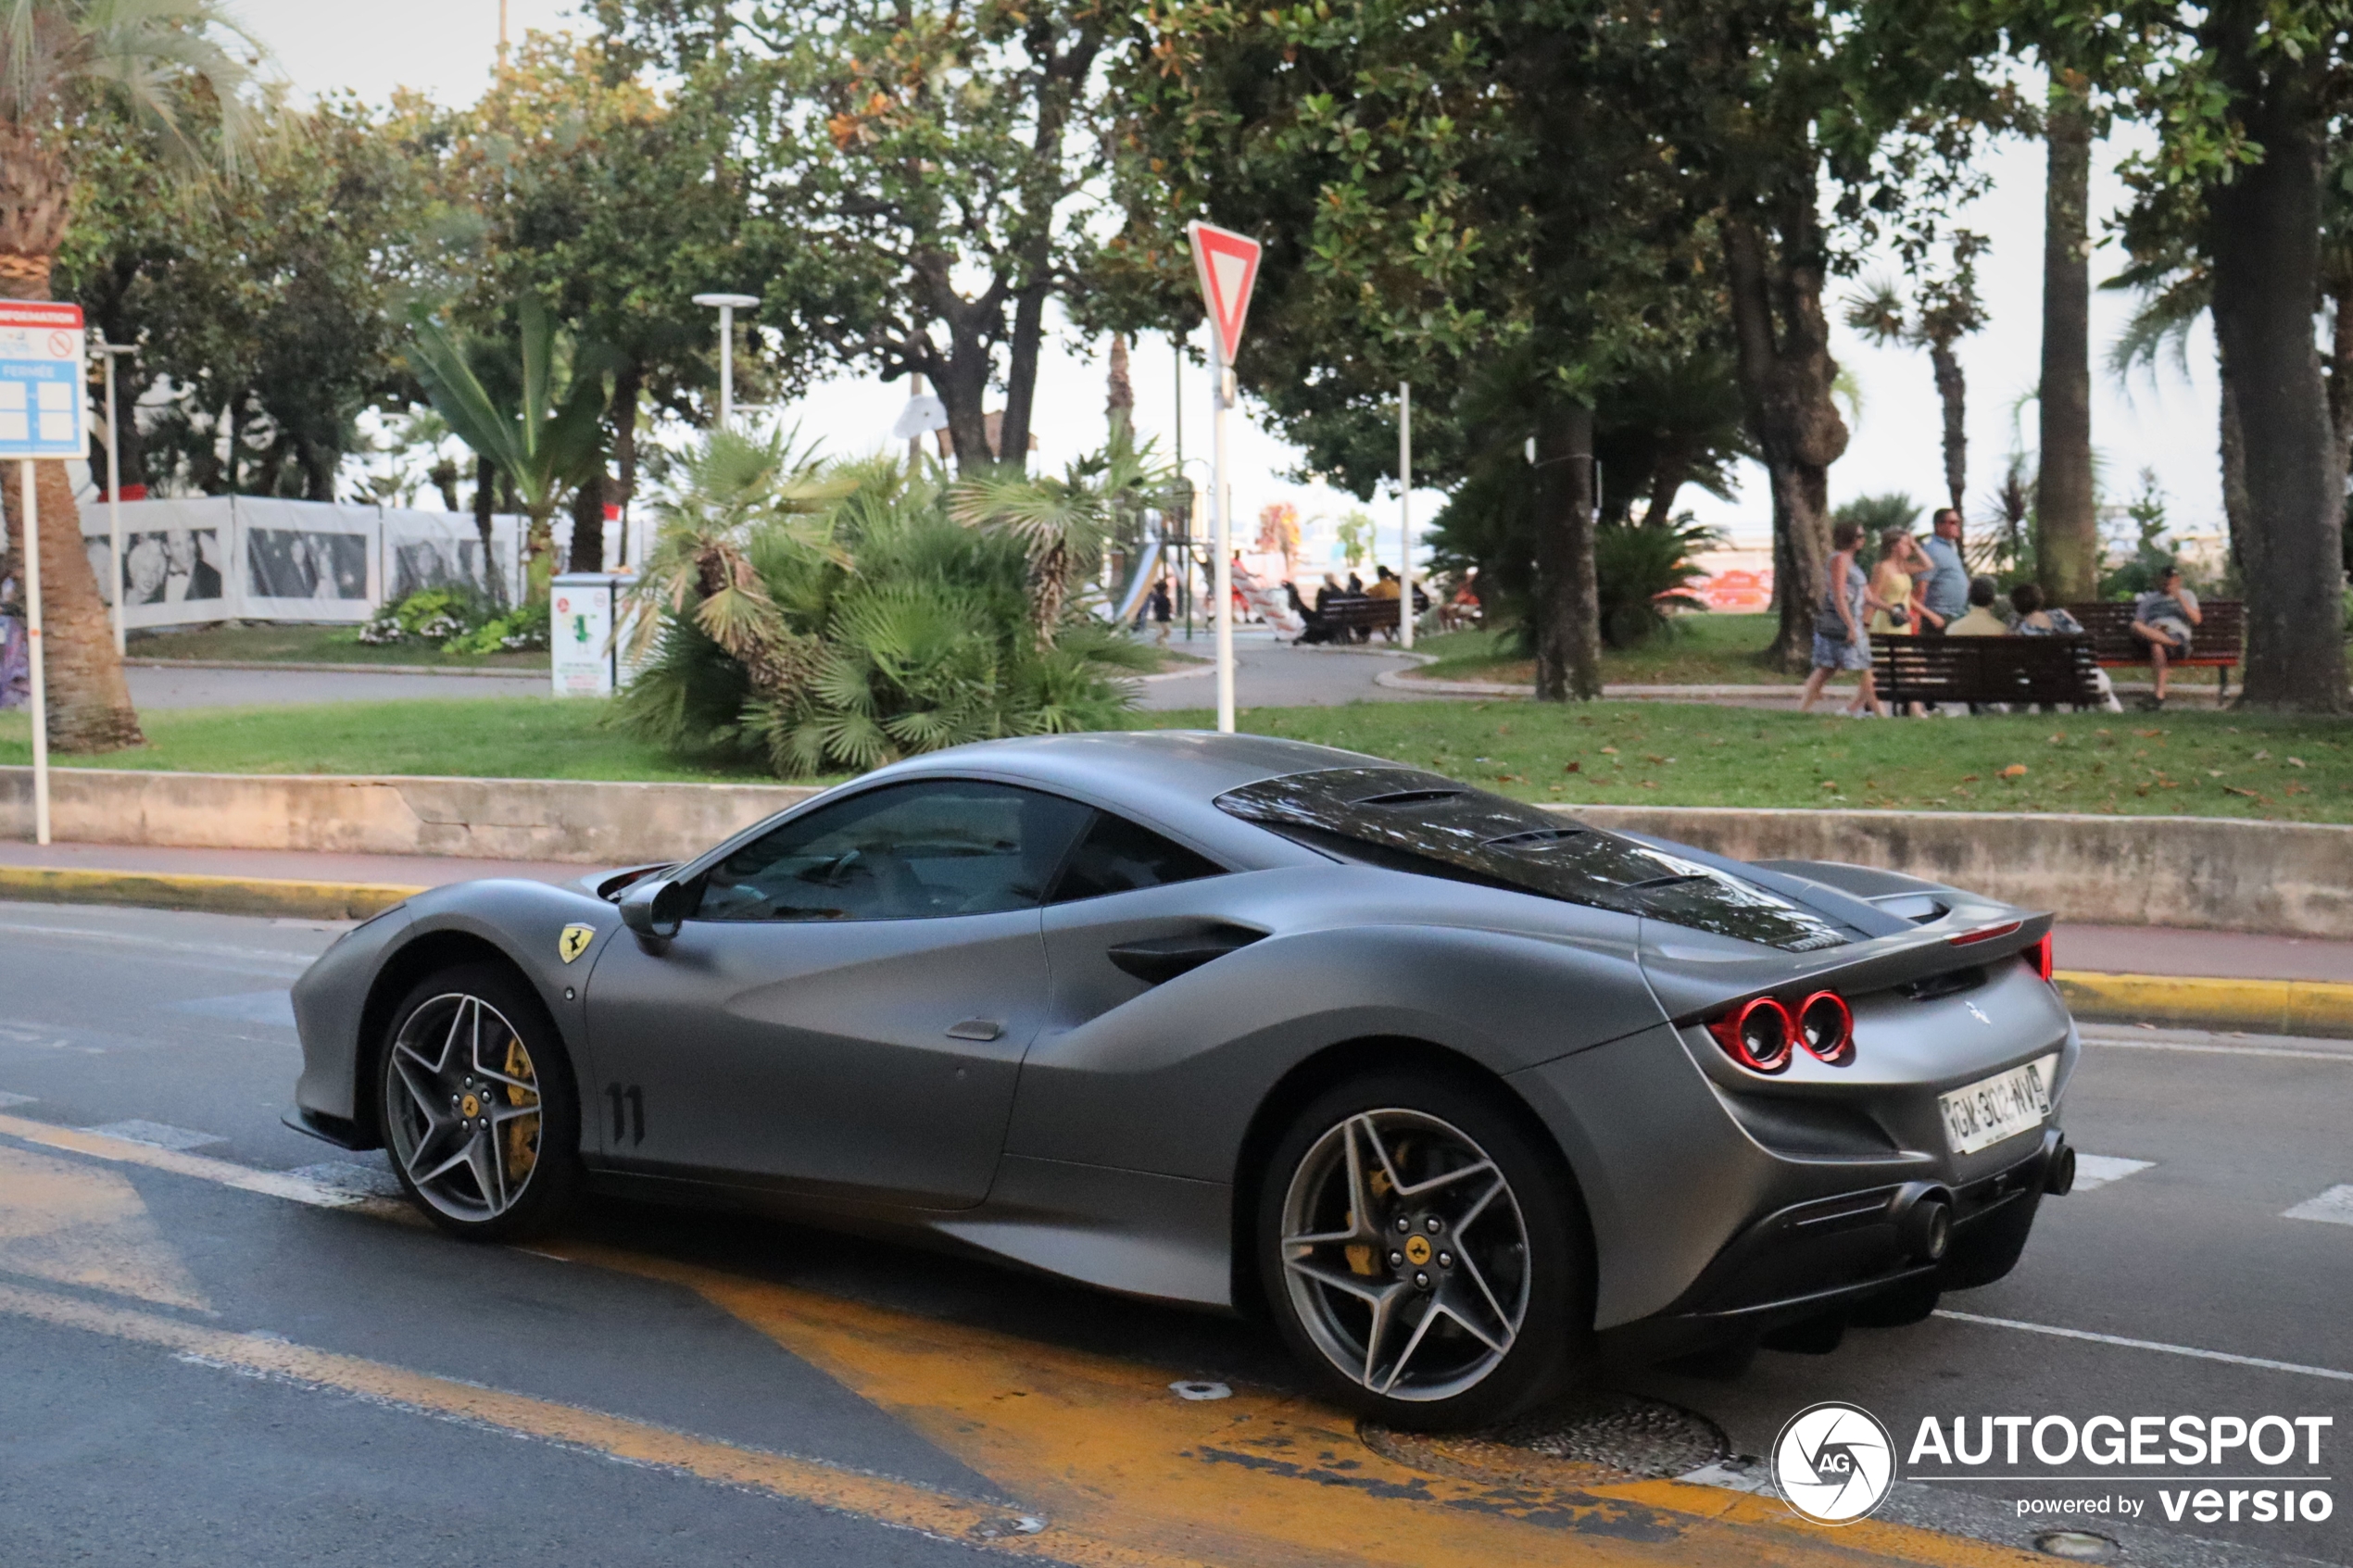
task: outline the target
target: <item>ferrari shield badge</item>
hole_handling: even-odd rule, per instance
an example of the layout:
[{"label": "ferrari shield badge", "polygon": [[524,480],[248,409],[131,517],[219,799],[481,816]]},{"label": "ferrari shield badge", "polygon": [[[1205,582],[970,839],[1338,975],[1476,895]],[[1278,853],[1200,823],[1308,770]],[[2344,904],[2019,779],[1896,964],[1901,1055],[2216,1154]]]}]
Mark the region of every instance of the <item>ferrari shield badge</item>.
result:
[{"label": "ferrari shield badge", "polygon": [[559,950],[561,960],[567,965],[575,960],[591,944],[596,934],[594,928],[588,925],[575,923],[564,927],[559,938]]}]

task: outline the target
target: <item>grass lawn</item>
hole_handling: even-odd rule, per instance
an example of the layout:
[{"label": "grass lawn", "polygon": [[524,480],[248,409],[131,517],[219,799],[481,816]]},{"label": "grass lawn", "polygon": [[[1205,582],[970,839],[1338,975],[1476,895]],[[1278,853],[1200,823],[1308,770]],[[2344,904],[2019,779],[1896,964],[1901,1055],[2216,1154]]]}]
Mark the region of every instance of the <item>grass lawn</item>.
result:
[{"label": "grass lawn", "polygon": [[[1437,700],[1244,711],[1243,729],[1342,746],[1423,766],[1516,796],[1545,802],[2117,812],[2353,823],[2353,725],[2335,721],[2203,713],[1872,721],[1686,704],[1604,703],[1582,707]],[[143,718],[152,745],[66,765],[236,772],[367,773],[704,781],[762,776],[702,770],[664,758],[606,722],[607,704],[582,700],[457,699],[265,709],[158,710]],[[26,719],[0,714],[0,764],[29,762]],[[1211,727],[1208,709],[1138,715],[1139,727]]]},{"label": "grass lawn", "polygon": [[[1922,720],[1858,720],[1680,703],[1610,703],[1562,708],[1504,699],[1490,702],[1365,703],[1340,708],[1254,709],[1239,716],[1241,728],[1391,757],[1522,797],[1550,802],[1768,807],[1840,806],[1946,810],[2009,810],[2180,814],[2312,822],[2353,822],[2353,726],[2339,721],[2228,714],[2010,716]],[[1146,715],[1145,721],[1172,727],[1210,727],[1211,711]]]},{"label": "grass lawn", "polygon": [[[149,746],[94,757],[54,758],[61,765],[164,771],[311,774],[406,774],[609,780],[708,781],[761,775],[725,773],[681,764],[606,722],[610,704],[593,699],[454,698],[238,709],[156,709],[140,715]],[[29,722],[22,712],[0,713],[0,764],[30,763]]]},{"label": "grass lawn", "polygon": [[[1604,680],[1608,684],[1800,684],[1803,679],[1768,667],[1761,661],[1777,622],[1770,615],[1705,612],[1676,615],[1666,630],[1632,650],[1603,650]],[[1468,630],[1417,639],[1416,651],[1438,654],[1438,661],[1413,672],[1424,678],[1490,681],[1517,685],[1533,685],[1534,660],[1516,656],[1514,633]],[[2173,672],[2172,682],[2186,686],[2212,687],[2218,675],[2212,668],[2193,668]],[[2112,678],[2127,684],[2148,682],[2150,671],[2127,668],[2111,671]],[[1851,690],[1851,676],[1840,682]]]},{"label": "grass lawn", "polygon": [[447,655],[428,645],[414,642],[373,646],[359,641],[358,627],[267,624],[222,625],[131,634],[127,650],[130,658],[262,662],[383,664],[461,667],[544,671],[550,667],[547,652]]}]

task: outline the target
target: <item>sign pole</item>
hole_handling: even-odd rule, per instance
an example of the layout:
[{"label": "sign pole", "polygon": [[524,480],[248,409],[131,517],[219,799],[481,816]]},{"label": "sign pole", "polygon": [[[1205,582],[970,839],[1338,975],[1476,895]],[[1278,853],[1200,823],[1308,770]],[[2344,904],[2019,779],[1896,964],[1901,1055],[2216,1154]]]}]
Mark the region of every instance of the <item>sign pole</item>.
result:
[{"label": "sign pole", "polygon": [[1235,678],[1233,642],[1230,497],[1227,481],[1227,411],[1232,398],[1232,372],[1227,367],[1222,335],[1213,329],[1213,448],[1212,481],[1214,513],[1214,574],[1217,712],[1218,732],[1231,734],[1236,729]]},{"label": "sign pole", "polygon": [[127,652],[127,607],[124,588],[120,488],[119,426],[117,419],[115,346],[102,343],[100,349],[106,363],[106,409],[108,428],[107,444],[107,486],[111,573],[107,596],[112,600],[115,638],[119,659]]},{"label": "sign pole", "polygon": [[1236,729],[1232,632],[1233,598],[1231,498],[1227,474],[1227,414],[1237,396],[1232,364],[1240,341],[1262,251],[1258,241],[1196,220],[1188,225],[1188,237],[1209,320],[1213,377],[1212,479],[1214,617],[1219,732],[1231,733]]},{"label": "sign pole", "polygon": [[1414,607],[1414,542],[1410,510],[1412,463],[1410,383],[1401,381],[1399,438],[1401,557],[1401,595],[1400,629],[1402,646],[1409,651],[1414,646],[1415,619]]},{"label": "sign pole", "polygon": [[40,571],[40,542],[34,460],[28,458],[19,461],[22,490],[23,554],[26,572],[31,716],[32,743],[35,843],[45,847],[51,843],[51,831],[47,725],[45,709],[45,651]]}]

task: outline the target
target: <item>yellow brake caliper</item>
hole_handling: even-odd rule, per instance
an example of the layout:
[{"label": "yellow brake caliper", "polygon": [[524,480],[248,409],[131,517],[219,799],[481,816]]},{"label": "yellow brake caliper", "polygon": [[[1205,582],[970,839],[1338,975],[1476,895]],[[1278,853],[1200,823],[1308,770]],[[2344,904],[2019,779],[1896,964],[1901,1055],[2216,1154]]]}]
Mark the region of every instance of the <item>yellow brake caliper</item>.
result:
[{"label": "yellow brake caliper", "polygon": [[[507,1160],[510,1178],[518,1184],[528,1176],[535,1162],[539,1118],[535,1115],[514,1119],[507,1127]],[[527,1083],[536,1083],[529,1055],[518,1038],[510,1038],[507,1049],[504,1071],[507,1076]],[[519,1107],[537,1101],[535,1090],[511,1085],[504,1089],[511,1106]]]}]

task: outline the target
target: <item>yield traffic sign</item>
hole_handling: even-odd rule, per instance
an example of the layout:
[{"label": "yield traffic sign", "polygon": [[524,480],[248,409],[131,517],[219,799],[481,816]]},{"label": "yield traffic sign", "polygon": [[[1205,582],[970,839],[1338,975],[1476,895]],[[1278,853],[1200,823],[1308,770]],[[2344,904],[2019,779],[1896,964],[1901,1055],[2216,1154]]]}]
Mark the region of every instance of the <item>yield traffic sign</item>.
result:
[{"label": "yield traffic sign", "polygon": [[1261,256],[1261,245],[1245,235],[1195,220],[1187,228],[1200,283],[1224,364],[1232,365],[1242,332]]}]

